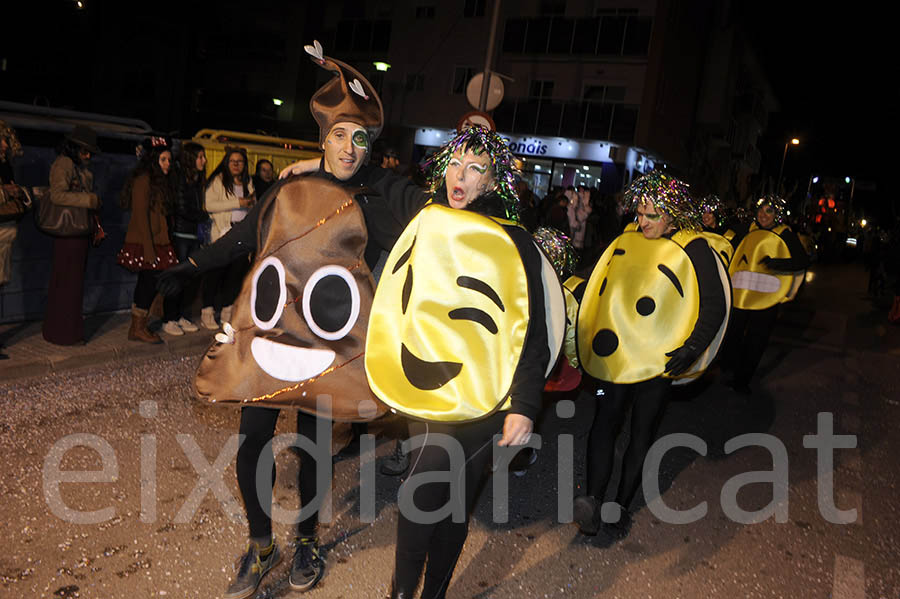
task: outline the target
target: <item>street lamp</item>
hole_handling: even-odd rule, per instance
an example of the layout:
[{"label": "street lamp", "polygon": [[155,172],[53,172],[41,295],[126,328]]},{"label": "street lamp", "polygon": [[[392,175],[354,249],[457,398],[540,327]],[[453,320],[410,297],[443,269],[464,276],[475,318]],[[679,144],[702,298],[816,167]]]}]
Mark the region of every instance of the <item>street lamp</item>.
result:
[{"label": "street lamp", "polygon": [[776,188],[776,193],[780,192],[784,165],[786,156],[788,149],[789,145],[799,145],[800,142],[798,138],[793,138],[789,140],[791,141],[785,143],[784,151],[780,169],[779,173],[778,182]]}]

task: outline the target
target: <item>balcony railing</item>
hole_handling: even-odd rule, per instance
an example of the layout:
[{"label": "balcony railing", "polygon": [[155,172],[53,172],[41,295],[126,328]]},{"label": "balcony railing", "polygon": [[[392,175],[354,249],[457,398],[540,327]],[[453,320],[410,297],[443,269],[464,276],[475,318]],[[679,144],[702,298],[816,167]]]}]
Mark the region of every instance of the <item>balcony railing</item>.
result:
[{"label": "balcony railing", "polygon": [[519,134],[560,137],[579,139],[599,139],[629,145],[633,143],[638,116],[638,105],[614,103],[584,102],[563,102],[546,99],[505,100],[495,110],[493,116],[498,130]]}]

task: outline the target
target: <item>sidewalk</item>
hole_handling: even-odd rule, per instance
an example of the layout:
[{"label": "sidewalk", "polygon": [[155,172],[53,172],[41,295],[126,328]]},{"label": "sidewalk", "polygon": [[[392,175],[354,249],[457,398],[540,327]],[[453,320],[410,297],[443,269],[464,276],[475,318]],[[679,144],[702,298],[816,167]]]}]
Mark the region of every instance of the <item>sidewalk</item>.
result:
[{"label": "sidewalk", "polygon": [[58,346],[44,340],[41,333],[41,321],[32,321],[0,325],[0,340],[9,359],[0,361],[0,382],[20,378],[44,375],[53,372],[107,363],[130,361],[170,355],[177,356],[200,356],[212,342],[215,332],[201,328],[197,333],[187,333],[183,336],[173,337],[158,331],[164,343],[155,345],[127,340],[127,334],[131,319],[129,312],[90,315],[85,318],[85,334],[87,341],[84,345],[68,346]]}]

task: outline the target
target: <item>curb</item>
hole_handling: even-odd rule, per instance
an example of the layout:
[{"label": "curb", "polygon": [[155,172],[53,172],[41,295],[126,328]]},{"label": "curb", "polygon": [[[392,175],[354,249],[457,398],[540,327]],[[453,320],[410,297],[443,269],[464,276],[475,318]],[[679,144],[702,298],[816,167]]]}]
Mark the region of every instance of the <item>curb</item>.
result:
[{"label": "curb", "polygon": [[0,382],[5,382],[43,376],[54,373],[95,367],[102,364],[139,362],[156,357],[200,357],[209,347],[213,341],[213,332],[206,333],[200,332],[190,334],[180,338],[164,339],[164,343],[155,345],[131,342],[127,346],[115,347],[98,347],[96,351],[67,356],[59,355],[45,356],[26,361],[12,360],[0,362]]}]

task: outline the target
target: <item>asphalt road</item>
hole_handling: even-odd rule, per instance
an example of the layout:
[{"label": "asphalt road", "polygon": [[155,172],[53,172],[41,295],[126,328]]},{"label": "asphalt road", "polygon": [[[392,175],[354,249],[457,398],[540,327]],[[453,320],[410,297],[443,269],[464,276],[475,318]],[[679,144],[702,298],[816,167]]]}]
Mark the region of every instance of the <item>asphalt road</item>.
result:
[{"label": "asphalt road", "polygon": [[[679,446],[664,454],[660,471],[661,499],[669,509],[688,510],[705,501],[706,514],[688,524],[668,523],[659,502],[639,509],[628,538],[583,537],[572,524],[560,523],[558,462],[570,470],[562,435],[571,435],[575,447],[574,484],[581,484],[584,468],[580,453],[593,412],[592,398],[578,399],[572,418],[560,418],[549,404],[539,427],[544,444],[537,461],[523,478],[509,476],[509,522],[496,523],[491,513],[495,491],[490,485],[483,492],[448,596],[486,598],[553,597],[651,598],[764,597],[843,599],[900,598],[899,454],[900,402],[900,327],[885,326],[886,310],[864,297],[864,273],[852,266],[819,267],[796,303],[785,310],[751,398],[736,395],[715,375],[669,404],[660,435],[691,435],[702,451]],[[0,596],[64,598],[218,597],[227,585],[234,559],[245,549],[246,524],[242,520],[231,449],[239,415],[232,409],[195,405],[186,394],[197,358],[159,358],[136,364],[111,366],[1,384],[0,450],[5,466],[0,477],[0,519],[5,546],[0,553]],[[308,598],[386,597],[392,570],[399,479],[376,474],[373,519],[360,516],[359,461],[351,459],[336,463],[332,521],[320,530],[328,561],[326,577]],[[296,509],[296,457],[286,450],[279,454],[276,499],[282,509]],[[264,580],[257,597],[290,597],[287,558]],[[809,446],[822,439],[829,417],[839,442],[855,447],[821,451]],[[291,542],[290,525],[276,522],[275,534],[282,544]],[[289,417],[281,416],[277,432],[293,432]],[[392,445],[379,437],[378,455],[386,454]]]}]

